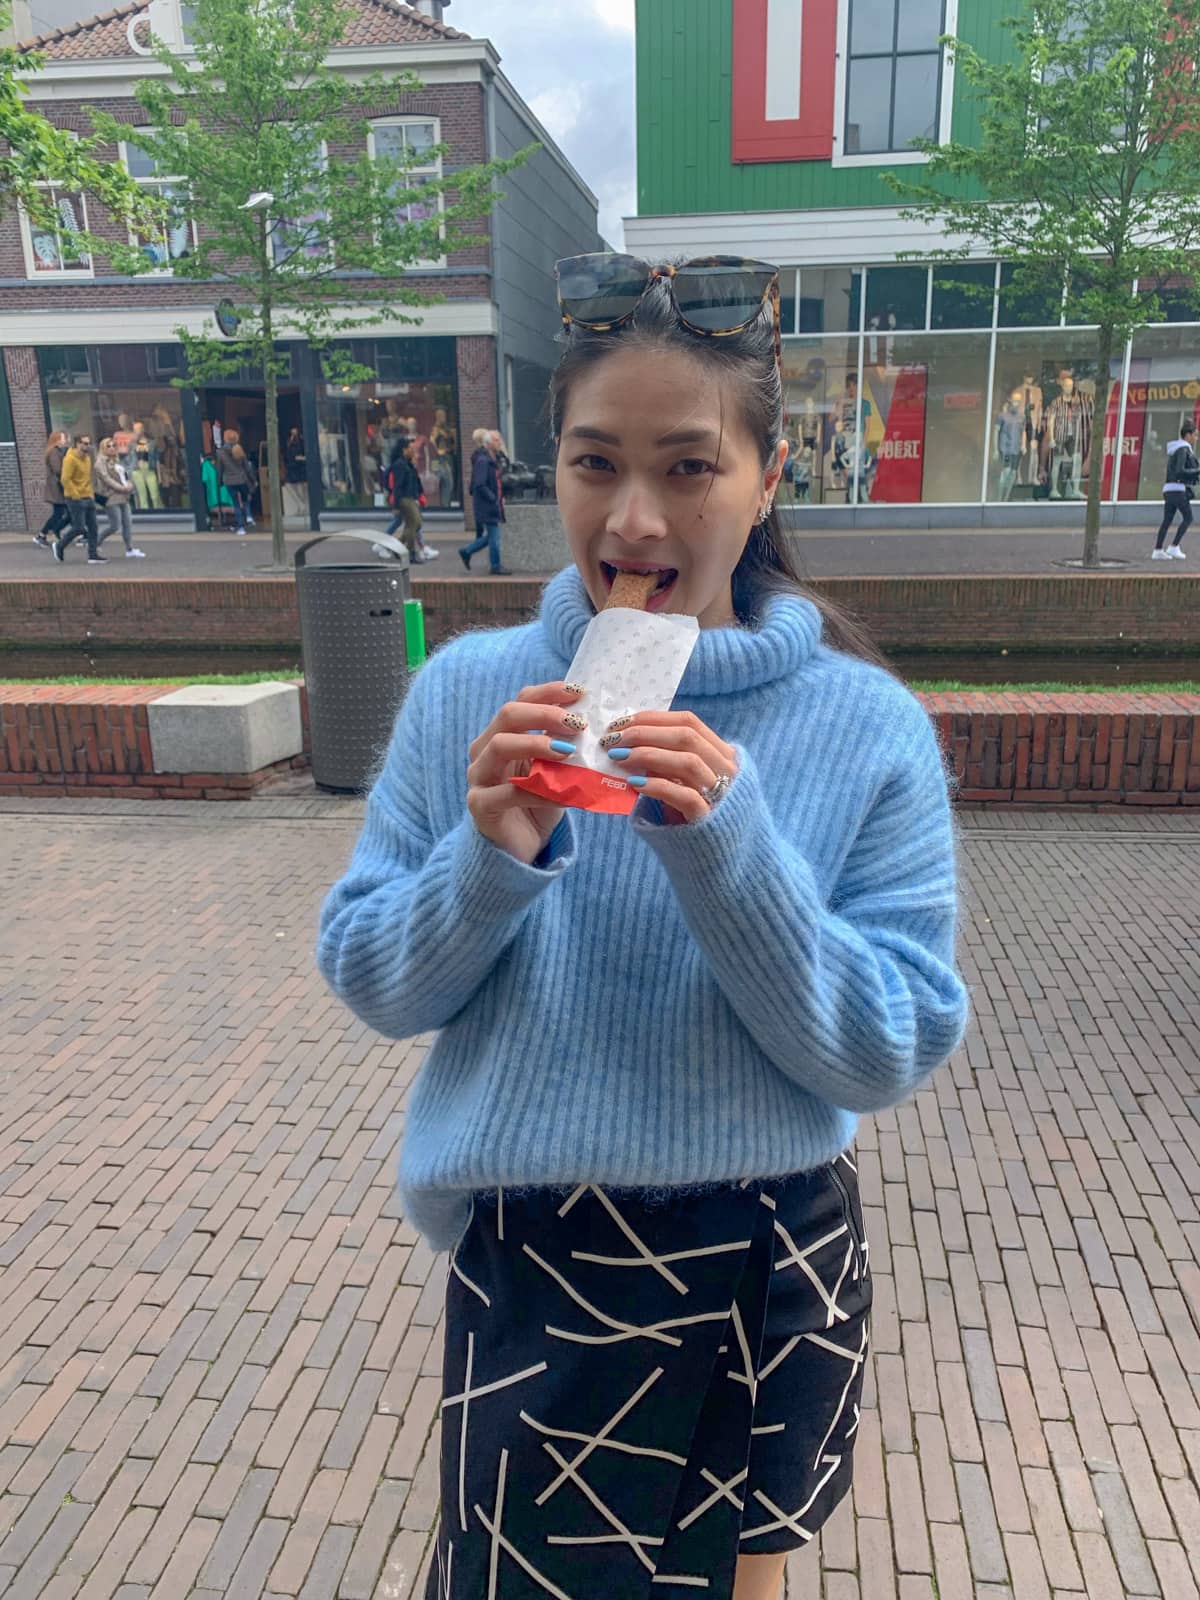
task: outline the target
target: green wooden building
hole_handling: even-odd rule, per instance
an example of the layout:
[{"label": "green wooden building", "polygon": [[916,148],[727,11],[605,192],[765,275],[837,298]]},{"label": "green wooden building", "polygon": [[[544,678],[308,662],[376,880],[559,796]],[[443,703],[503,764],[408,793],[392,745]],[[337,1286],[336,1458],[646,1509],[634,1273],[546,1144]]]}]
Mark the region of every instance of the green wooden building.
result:
[{"label": "green wooden building", "polygon": [[[922,163],[913,139],[970,140],[976,117],[939,39],[955,35],[993,56],[1008,47],[1003,20],[1021,0],[637,0],[638,216],[626,220],[626,249],[656,261],[714,253],[747,255],[779,264],[784,293],[788,427],[795,467],[789,487],[804,523],[946,525],[1075,522],[1091,471],[1101,471],[1107,521],[1144,520],[1161,491],[1165,448],[1183,417],[1200,417],[1200,325],[1179,320],[1143,330],[1104,375],[1096,371],[1092,330],[1065,325],[1059,305],[1032,304],[1013,293],[1005,264],[984,258],[948,268],[897,259],[947,242],[924,225],[904,220],[883,174]],[[1195,316],[1181,298],[1179,318]]]}]

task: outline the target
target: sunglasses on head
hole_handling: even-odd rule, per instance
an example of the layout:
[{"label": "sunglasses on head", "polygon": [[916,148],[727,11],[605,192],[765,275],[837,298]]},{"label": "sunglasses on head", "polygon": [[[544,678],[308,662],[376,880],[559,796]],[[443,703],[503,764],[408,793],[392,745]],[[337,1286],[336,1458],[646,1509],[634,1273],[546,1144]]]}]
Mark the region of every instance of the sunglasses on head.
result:
[{"label": "sunglasses on head", "polygon": [[769,296],[773,309],[776,356],[781,366],[781,312],[778,268],[765,262],[737,257],[701,257],[679,266],[668,264],[657,267],[629,254],[601,253],[562,259],[556,265],[559,304],[565,327],[574,324],[599,332],[616,330],[632,318],[644,296],[656,282],[666,281],[678,319],[692,332],[703,337],[725,337],[744,331],[758,318]]}]

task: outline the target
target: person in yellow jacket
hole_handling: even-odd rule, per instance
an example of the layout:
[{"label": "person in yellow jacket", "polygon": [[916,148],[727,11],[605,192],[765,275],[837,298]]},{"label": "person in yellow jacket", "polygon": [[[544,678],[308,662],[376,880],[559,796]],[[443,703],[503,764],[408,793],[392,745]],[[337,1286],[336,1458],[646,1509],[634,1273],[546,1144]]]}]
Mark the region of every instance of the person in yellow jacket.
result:
[{"label": "person in yellow jacket", "polygon": [[56,560],[62,563],[66,547],[78,537],[86,537],[89,564],[102,564],[106,559],[99,553],[96,508],[90,435],[75,435],[72,447],[64,455],[61,477],[62,487],[70,518],[70,530],[51,545]]}]

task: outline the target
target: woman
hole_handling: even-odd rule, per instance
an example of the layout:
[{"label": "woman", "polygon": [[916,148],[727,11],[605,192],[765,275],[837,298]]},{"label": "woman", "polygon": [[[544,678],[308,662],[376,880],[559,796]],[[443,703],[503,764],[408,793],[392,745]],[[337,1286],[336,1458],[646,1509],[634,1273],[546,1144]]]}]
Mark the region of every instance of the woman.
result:
[{"label": "woman", "polygon": [[460,560],[469,573],[472,555],[486,548],[489,553],[489,571],[492,576],[509,576],[511,571],[501,564],[500,525],[506,520],[499,472],[496,459],[498,435],[481,427],[473,432],[474,449],[470,490],[478,536],[472,543],[459,549]]},{"label": "woman", "polygon": [[[645,1600],[672,1593],[777,1600],[787,1553],[808,1543],[849,1487],[867,1342],[869,1271],[851,1146],[857,1115],[900,1103],[956,1048],[966,1026],[967,994],[955,970],[955,844],[941,752],[925,711],[839,610],[801,587],[772,509],[784,457],[780,374],[771,324],[742,272],[687,289],[712,296],[709,339],[683,323],[670,285],[654,276],[610,312],[601,294],[563,301],[568,343],[550,393],[560,509],[574,564],[549,583],[535,624],[455,639],[414,680],[349,868],[323,908],[318,960],[333,989],[369,1024],[397,1039],[441,1029],[410,1100],[399,1180],[408,1216],[436,1248],[453,1247],[447,1304],[441,1526],[428,1597],[563,1593],[575,1600]],[[621,717],[605,746],[641,797],[631,820],[553,808],[509,783],[531,760],[567,760],[586,688],[563,681],[584,631],[621,568],[660,572],[653,608],[698,617],[700,634],[673,711]]]},{"label": "woman", "polygon": [[111,436],[102,439],[94,468],[94,475],[97,488],[104,496],[108,523],[98,542],[101,546],[109,536],[120,531],[127,558],[144,558],[144,551],[134,546],[130,503],[133,488],[124,464],[120,458],[115,440]]},{"label": "woman", "polygon": [[51,507],[51,512],[38,533],[32,537],[35,544],[48,548],[70,521],[69,513],[61,482],[62,466],[68,443],[67,433],[62,430],[53,430],[48,437],[44,453],[45,473],[44,497]]},{"label": "woman", "polygon": [[[1200,477],[1200,461],[1194,452],[1195,424],[1190,419],[1181,424],[1178,438],[1168,443],[1166,479],[1163,489],[1164,512],[1151,559],[1187,559],[1181,544],[1192,523],[1191,501]],[[1180,519],[1179,529],[1172,544],[1168,542],[1172,523],[1177,513]]]},{"label": "woman", "polygon": [[217,453],[218,471],[221,484],[228,489],[233,500],[235,511],[237,536],[246,536],[248,527],[254,527],[254,520],[250,514],[251,498],[255,485],[254,466],[241,443],[238,429],[224,429],[223,442]]}]

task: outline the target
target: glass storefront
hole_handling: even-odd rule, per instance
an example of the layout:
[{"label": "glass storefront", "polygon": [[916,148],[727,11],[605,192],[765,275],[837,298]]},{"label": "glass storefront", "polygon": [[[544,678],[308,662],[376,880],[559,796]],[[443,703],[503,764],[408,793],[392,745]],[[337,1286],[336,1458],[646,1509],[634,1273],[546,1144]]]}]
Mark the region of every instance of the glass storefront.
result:
[{"label": "glass storefront", "polygon": [[1100,472],[1103,500],[1156,500],[1161,492],[1166,447],[1186,418],[1200,424],[1200,307],[1187,283],[1163,298],[1170,321],[1141,330],[1133,342],[1126,381],[1124,350],[1115,351],[1107,374],[1098,371],[1095,330],[1066,324],[1059,297],[1029,291],[1007,268],[973,262],[788,270],[786,280],[798,277],[797,329],[784,343],[785,407],[792,466],[780,493],[784,504],[958,504],[1084,501],[1093,471]]},{"label": "glass storefront", "polygon": [[114,437],[134,487],[134,511],[180,510],[190,508],[185,435],[180,390],[170,382],[182,372],[182,351],[178,345],[91,346],[40,347],[37,356],[52,429],[90,434],[97,448],[104,437]]},{"label": "glass storefront", "polygon": [[402,438],[416,440],[416,462],[429,509],[459,507],[462,500],[454,339],[429,338],[349,342],[337,347],[378,374],[373,381],[354,383],[331,382],[328,359],[324,379],[317,387],[318,449],[324,504],[328,509],[381,508],[386,505],[385,473]]}]

